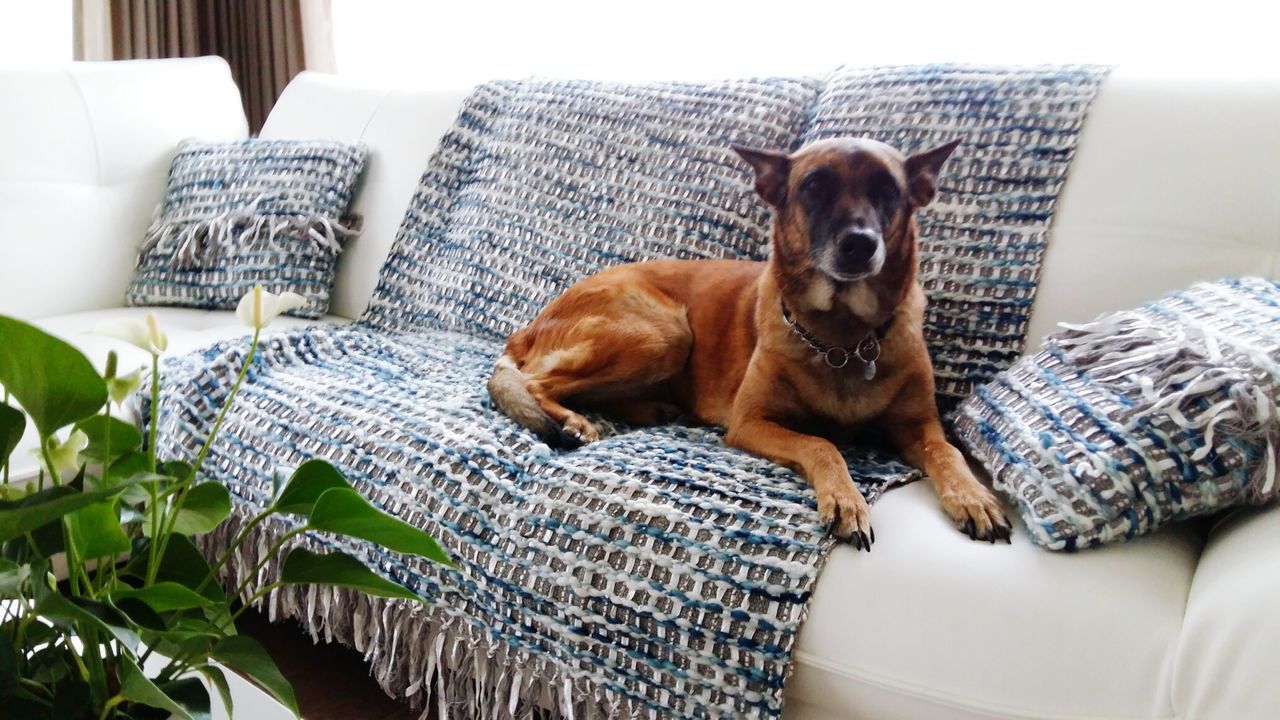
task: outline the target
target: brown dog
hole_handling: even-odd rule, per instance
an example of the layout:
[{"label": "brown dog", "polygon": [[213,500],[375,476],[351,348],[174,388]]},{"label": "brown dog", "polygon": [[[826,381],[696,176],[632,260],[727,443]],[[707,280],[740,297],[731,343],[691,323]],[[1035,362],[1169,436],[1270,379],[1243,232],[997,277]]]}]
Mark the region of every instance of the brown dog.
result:
[{"label": "brown dog", "polygon": [[873,541],[868,508],[835,445],[825,437],[863,429],[877,431],[911,463],[931,476],[943,507],[958,527],[977,540],[1009,539],[1010,527],[995,496],[971,474],[961,454],[945,438],[936,407],[933,374],[922,331],[925,297],[917,279],[917,230],[913,213],[934,198],[938,173],[958,141],[908,157],[891,147],[871,140],[840,139],[816,142],[791,155],[734,147],[756,171],[756,191],[774,210],[772,249],[769,261],[653,261],[613,267],[576,283],[509,339],[487,387],[499,408],[553,444],[574,446],[600,437],[590,421],[565,405],[596,409],[634,423],[654,423],[673,408],[727,429],[727,443],[801,471],[816,490],[820,517],[839,536],[869,550]]}]

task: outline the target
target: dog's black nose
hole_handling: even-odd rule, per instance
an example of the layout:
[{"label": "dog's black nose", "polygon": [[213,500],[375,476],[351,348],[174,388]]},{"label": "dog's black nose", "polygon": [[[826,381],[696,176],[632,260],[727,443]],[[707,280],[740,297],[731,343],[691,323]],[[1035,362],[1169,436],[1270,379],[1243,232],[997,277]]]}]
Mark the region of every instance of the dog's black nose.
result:
[{"label": "dog's black nose", "polygon": [[849,265],[864,265],[870,262],[879,247],[880,239],[878,235],[864,230],[855,230],[846,233],[842,236],[838,247],[842,263]]}]

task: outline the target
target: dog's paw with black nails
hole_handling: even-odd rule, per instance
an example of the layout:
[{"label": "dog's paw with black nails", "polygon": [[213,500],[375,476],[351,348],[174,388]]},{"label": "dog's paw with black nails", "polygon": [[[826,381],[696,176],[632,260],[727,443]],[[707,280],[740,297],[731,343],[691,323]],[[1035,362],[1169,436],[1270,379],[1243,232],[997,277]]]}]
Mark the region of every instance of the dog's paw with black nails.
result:
[{"label": "dog's paw with black nails", "polygon": [[820,490],[817,496],[820,522],[837,538],[851,542],[856,549],[870,551],[875,537],[870,522],[870,509],[864,498],[850,480],[842,483],[832,483],[832,488]]},{"label": "dog's paw with black nails", "polygon": [[942,505],[958,529],[974,540],[994,543],[1001,540],[1007,544],[1011,543],[1012,528],[999,501],[993,493],[984,486],[976,484],[972,487],[943,493],[940,497]]}]

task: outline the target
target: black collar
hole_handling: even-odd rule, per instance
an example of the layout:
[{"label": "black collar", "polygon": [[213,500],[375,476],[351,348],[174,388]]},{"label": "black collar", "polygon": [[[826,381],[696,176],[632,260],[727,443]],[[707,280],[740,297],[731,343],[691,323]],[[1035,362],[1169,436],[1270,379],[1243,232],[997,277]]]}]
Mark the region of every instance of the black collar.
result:
[{"label": "black collar", "polygon": [[780,301],[783,320],[802,340],[821,356],[830,367],[838,369],[846,366],[851,358],[855,358],[864,364],[864,376],[868,381],[874,378],[876,371],[876,362],[881,354],[880,341],[884,339],[894,320],[893,314],[882,324],[869,333],[852,349],[832,345],[823,341],[797,322],[784,302]]}]

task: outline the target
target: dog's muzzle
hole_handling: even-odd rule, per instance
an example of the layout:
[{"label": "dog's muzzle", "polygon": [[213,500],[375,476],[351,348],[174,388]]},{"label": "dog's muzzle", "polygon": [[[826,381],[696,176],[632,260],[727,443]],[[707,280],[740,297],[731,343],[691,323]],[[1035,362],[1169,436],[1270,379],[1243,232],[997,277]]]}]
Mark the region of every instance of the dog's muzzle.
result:
[{"label": "dog's muzzle", "polygon": [[880,234],[872,231],[858,229],[843,233],[835,244],[834,275],[841,280],[853,280],[877,274],[883,267],[885,257],[884,242]]}]

